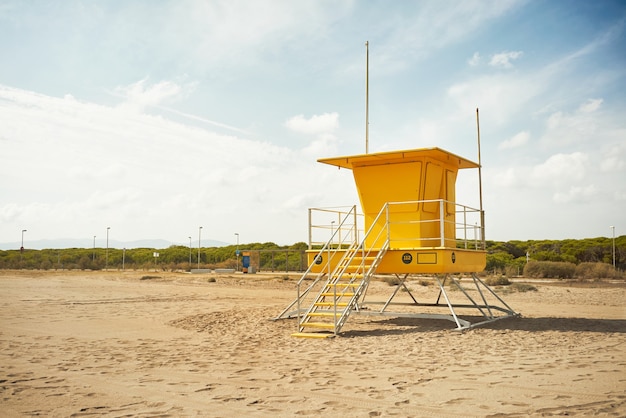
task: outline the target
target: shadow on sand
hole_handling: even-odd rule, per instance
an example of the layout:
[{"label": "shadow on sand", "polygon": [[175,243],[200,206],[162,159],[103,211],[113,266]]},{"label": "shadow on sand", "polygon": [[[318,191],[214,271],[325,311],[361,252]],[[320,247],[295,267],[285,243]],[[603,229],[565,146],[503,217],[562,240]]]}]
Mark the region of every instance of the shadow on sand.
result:
[{"label": "shadow on sand", "polygon": [[[529,318],[521,317],[513,317],[482,325],[476,329],[523,331],[545,332],[543,331],[573,332],[626,333],[626,319],[597,319],[550,317]],[[449,331],[454,332],[456,325],[451,321],[439,319],[403,318],[391,318],[380,320],[372,320],[364,327],[371,326],[371,329],[347,330],[340,335],[349,338],[371,336],[400,335],[414,333]],[[462,318],[474,323],[482,321],[480,317],[461,316]],[[469,330],[464,332],[473,332]]]}]

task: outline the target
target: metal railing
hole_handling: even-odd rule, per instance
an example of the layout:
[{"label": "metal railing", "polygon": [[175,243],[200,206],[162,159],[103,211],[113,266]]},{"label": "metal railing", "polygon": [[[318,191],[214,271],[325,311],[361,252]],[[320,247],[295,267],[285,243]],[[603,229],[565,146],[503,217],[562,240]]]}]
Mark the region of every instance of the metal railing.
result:
[{"label": "metal railing", "polygon": [[[481,251],[485,249],[481,210],[442,199],[413,201],[389,202],[384,205],[370,226],[383,223],[390,232],[390,248],[403,248],[407,246],[414,248],[459,248]],[[348,211],[338,208],[309,208],[309,250],[325,247],[325,250],[347,248],[360,240],[358,236],[363,236],[364,214],[357,214],[355,207]],[[399,237],[398,231],[415,231],[413,235]],[[331,238],[329,243],[329,230]]]},{"label": "metal railing", "polygon": [[318,249],[327,244],[332,248],[342,248],[342,246],[348,246],[359,241],[359,237],[363,231],[363,215],[358,213],[355,206],[349,207],[313,208],[309,208],[309,250]]}]

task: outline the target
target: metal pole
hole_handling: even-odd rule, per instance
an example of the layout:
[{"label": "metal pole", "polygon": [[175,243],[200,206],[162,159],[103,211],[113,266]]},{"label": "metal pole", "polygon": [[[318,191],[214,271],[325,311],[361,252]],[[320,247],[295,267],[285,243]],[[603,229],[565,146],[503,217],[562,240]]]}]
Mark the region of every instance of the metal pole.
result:
[{"label": "metal pole", "polygon": [[367,40],[365,44],[366,48],[366,107],[365,140],[365,153],[368,154],[369,144],[369,43]]},{"label": "metal pole", "polygon": [[616,259],[615,246],[615,226],[610,226],[610,227],[612,230],[612,264],[615,271],[616,266],[616,262],[615,257]]},{"label": "metal pole", "polygon": [[126,248],[123,248],[123,253],[122,266],[122,270],[125,271],[125,254]]},{"label": "metal pole", "polygon": [[440,245],[441,247],[445,247],[445,233],[444,226],[445,228],[444,221],[444,201],[442,198],[439,202],[440,208],[440,221],[439,219],[440,227]]},{"label": "metal pole", "polygon": [[109,270],[108,269],[108,257],[109,239],[109,233],[110,227],[107,227],[106,240],[106,244],[105,263],[105,271]]},{"label": "metal pole", "polygon": [[193,237],[189,236],[189,243],[190,241],[189,248],[189,268],[191,272],[192,258],[192,238]]},{"label": "metal pole", "polygon": [[354,242],[357,243],[359,242],[358,226],[357,223],[358,222],[356,205],[353,205],[352,212],[353,210],[353,222],[354,228],[353,226],[354,234]]},{"label": "metal pole", "polygon": [[309,226],[308,231],[309,235],[308,244],[308,250],[311,250],[312,248],[312,210],[313,209],[309,208],[308,213],[308,222]]},{"label": "metal pole", "polygon": [[92,262],[95,262],[95,241],[96,237],[94,234],[93,239],[93,249]]},{"label": "metal pole", "polygon": [[479,188],[480,210],[481,228],[481,232],[482,250],[486,249],[485,240],[485,226],[483,205],[482,190],[482,173],[481,154],[480,135],[479,114],[479,110],[480,109],[476,108],[477,137],[478,147],[478,162],[479,184]]},{"label": "metal pole", "polygon": [[200,257],[201,239],[201,231],[203,227],[201,225],[199,228],[199,236],[198,249],[197,266],[198,270],[200,267]]},{"label": "metal pole", "polygon": [[21,241],[20,254],[20,261],[22,261],[23,254],[24,248],[24,233],[28,231],[25,229],[24,228],[21,232],[21,237],[22,237]]},{"label": "metal pole", "polygon": [[236,269],[237,273],[239,271],[238,269],[239,261],[238,263],[239,255],[239,248],[238,250],[239,244],[239,233],[235,233],[236,237],[237,237],[236,252]]},{"label": "metal pole", "polygon": [[342,240],[342,230],[341,226],[343,225],[342,222],[342,213],[337,213],[337,217],[338,231],[337,229],[338,235],[338,240],[337,240],[339,245],[338,246],[339,250],[341,248]]}]

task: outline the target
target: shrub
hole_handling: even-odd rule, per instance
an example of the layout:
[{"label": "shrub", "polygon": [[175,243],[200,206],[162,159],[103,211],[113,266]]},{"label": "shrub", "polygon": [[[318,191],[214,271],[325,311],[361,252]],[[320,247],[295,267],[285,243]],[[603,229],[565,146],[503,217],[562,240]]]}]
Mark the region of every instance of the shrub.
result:
[{"label": "shrub", "polygon": [[500,277],[495,277],[489,278],[485,280],[485,283],[490,286],[503,286],[510,285],[511,283],[506,276],[498,276]]},{"label": "shrub", "polygon": [[606,263],[596,262],[584,262],[579,264],[576,268],[575,275],[576,278],[588,280],[588,279],[615,278],[619,278],[620,274],[614,269],[612,265]]},{"label": "shrub", "polygon": [[386,283],[391,286],[396,286],[402,283],[401,279],[398,278],[394,276],[395,277],[393,277],[389,276],[391,277],[386,277],[382,280]]},{"label": "shrub", "polygon": [[521,293],[531,291],[538,291],[538,289],[534,286],[529,284],[521,283],[512,283],[510,287],[510,289],[514,290]]},{"label": "shrub", "polygon": [[572,263],[566,262],[538,261],[530,261],[524,268],[524,276],[536,278],[548,278],[569,279],[573,278],[576,270],[576,265]]}]

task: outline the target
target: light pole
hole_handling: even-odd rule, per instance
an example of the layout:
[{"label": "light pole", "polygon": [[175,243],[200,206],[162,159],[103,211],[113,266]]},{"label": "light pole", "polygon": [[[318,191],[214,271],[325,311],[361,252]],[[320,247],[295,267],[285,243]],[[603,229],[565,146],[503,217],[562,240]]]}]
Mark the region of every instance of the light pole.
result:
[{"label": "light pole", "polygon": [[616,266],[615,253],[615,226],[610,226],[610,227],[612,230],[612,264],[615,271]]},{"label": "light pole", "polygon": [[123,251],[122,268],[123,271],[125,271],[125,253],[126,249],[124,246]]},{"label": "light pole", "polygon": [[238,268],[239,262],[238,264],[239,254],[239,233],[235,233],[235,235],[237,240],[236,249],[236,270],[238,273]]},{"label": "light pole", "polygon": [[95,262],[95,250],[96,246],[95,245],[96,236],[94,234],[93,239],[93,247],[92,262]]},{"label": "light pole", "polygon": [[198,251],[197,268],[200,269],[200,257],[201,239],[201,231],[203,227],[201,225],[199,228],[199,236],[198,247]]},{"label": "light pole", "polygon": [[189,266],[191,272],[192,256],[192,238],[193,237],[189,236]]},{"label": "light pole", "polygon": [[24,233],[28,231],[25,229],[24,228],[21,232],[21,239],[20,256],[20,261],[22,261],[22,259],[24,248]]},{"label": "light pole", "polygon": [[105,271],[109,270],[108,269],[108,257],[109,239],[109,233],[110,227],[107,227],[106,238],[106,244],[105,263]]}]

